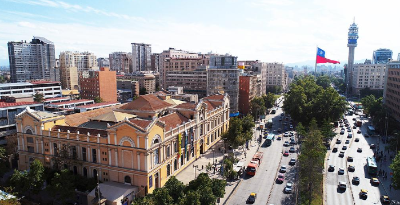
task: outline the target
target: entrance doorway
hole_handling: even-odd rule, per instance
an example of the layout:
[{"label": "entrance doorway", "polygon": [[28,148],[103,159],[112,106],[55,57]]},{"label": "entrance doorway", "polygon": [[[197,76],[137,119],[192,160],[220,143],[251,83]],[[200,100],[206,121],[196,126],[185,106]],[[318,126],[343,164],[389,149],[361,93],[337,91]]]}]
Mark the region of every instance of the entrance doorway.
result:
[{"label": "entrance doorway", "polygon": [[200,142],[200,154],[204,154],[204,146],[203,139],[201,139]]}]

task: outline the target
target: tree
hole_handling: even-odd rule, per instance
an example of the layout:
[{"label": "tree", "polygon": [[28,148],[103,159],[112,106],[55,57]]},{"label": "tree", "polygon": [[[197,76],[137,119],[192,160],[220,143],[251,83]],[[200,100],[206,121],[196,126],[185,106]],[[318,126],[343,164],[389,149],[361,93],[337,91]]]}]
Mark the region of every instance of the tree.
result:
[{"label": "tree", "polygon": [[164,188],[158,188],[153,191],[153,197],[156,204],[161,205],[170,205],[174,204],[174,200],[169,194],[168,189]]},{"label": "tree", "polygon": [[56,172],[52,180],[51,179],[51,184],[47,188],[51,195],[63,204],[64,204],[70,199],[74,196],[75,190],[75,185],[73,180],[70,180],[75,177],[72,175],[70,170],[66,169],[62,169],[60,173]]},{"label": "tree", "polygon": [[323,136],[324,141],[327,145],[333,137],[337,135],[333,132],[332,127],[332,126],[329,120],[325,120],[322,124],[321,129],[320,128],[321,132],[321,133]]},{"label": "tree", "polygon": [[143,95],[147,94],[147,91],[145,87],[143,87],[139,89],[139,95]]},{"label": "tree", "polygon": [[400,189],[400,151],[395,157],[390,166],[389,166],[393,173],[392,178],[392,184],[393,188],[397,190]]},{"label": "tree", "polygon": [[265,113],[266,109],[264,99],[261,97],[254,97],[252,101],[250,103],[250,109],[252,114],[255,119],[258,119],[260,115],[266,114]]},{"label": "tree", "polygon": [[252,139],[253,135],[254,120],[252,116],[248,115],[242,119],[234,117],[235,118],[230,118],[229,126],[228,131],[222,134],[222,138],[231,146],[235,149],[239,146],[244,145],[247,141]]},{"label": "tree", "polygon": [[325,89],[331,86],[331,81],[329,77],[329,76],[322,75],[324,76],[319,76],[317,79],[316,84],[324,88]]},{"label": "tree", "polygon": [[42,93],[36,92],[33,96],[34,103],[35,102],[37,102],[42,103],[44,100],[44,95]]},{"label": "tree", "polygon": [[273,93],[270,92],[268,93],[267,94],[262,96],[262,97],[264,100],[265,105],[266,109],[268,109],[272,108],[275,104],[275,102],[277,98]]},{"label": "tree", "polygon": [[29,170],[30,171],[21,171],[15,170],[14,173],[11,178],[11,184],[14,189],[19,193],[31,192],[35,194],[39,193],[42,187],[44,180],[44,168],[42,164],[39,160],[35,159],[31,164]]},{"label": "tree", "polygon": [[53,168],[57,170],[62,168],[63,166],[66,167],[70,167],[74,165],[78,165],[81,163],[80,162],[77,157],[76,147],[75,146],[71,146],[68,144],[62,144],[62,146],[57,149],[57,151],[52,159],[53,163]]},{"label": "tree", "polygon": [[164,188],[168,190],[170,195],[176,203],[180,201],[184,196],[185,185],[174,176],[171,176],[171,177],[166,183],[164,186]]},{"label": "tree", "polygon": [[103,99],[102,98],[98,96],[99,97],[95,97],[94,100],[95,103],[99,103],[103,102]]}]

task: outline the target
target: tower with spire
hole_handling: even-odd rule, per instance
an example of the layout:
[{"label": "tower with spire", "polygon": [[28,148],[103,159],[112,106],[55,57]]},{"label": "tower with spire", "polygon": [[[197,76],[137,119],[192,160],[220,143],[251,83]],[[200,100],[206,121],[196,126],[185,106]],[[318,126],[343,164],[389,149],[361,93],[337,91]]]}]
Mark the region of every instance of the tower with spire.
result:
[{"label": "tower with spire", "polygon": [[350,25],[348,33],[348,43],[347,45],[349,49],[348,62],[347,66],[346,79],[347,89],[347,93],[351,93],[352,81],[353,73],[354,57],[355,47],[357,47],[357,39],[359,38],[358,33],[358,27],[356,23],[355,25],[355,18],[353,21],[353,24]]}]

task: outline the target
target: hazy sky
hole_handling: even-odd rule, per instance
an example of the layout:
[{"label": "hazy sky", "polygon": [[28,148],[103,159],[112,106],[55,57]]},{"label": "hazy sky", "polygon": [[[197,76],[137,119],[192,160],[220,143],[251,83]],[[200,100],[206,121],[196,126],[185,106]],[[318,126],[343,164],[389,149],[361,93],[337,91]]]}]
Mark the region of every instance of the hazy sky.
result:
[{"label": "hazy sky", "polygon": [[317,45],[326,51],[326,57],[346,63],[348,54],[347,41],[348,28],[354,19],[359,28],[359,39],[355,54],[355,60],[371,58],[373,50],[380,48],[388,48],[393,50],[395,60],[400,47],[400,25],[399,0],[283,0],[157,0],[73,0],[69,1],[37,0],[0,0],[0,65],[8,65],[7,41],[31,40],[33,36],[41,36],[55,42],[56,56],[64,50],[93,52],[99,57],[108,57],[109,53],[116,51],[131,52],[131,42],[141,42],[151,44],[153,52],[161,52],[169,47],[196,52],[215,52],[223,54],[228,53],[238,56],[240,60],[252,60],[256,59],[268,62],[277,62],[290,63],[314,60]]}]

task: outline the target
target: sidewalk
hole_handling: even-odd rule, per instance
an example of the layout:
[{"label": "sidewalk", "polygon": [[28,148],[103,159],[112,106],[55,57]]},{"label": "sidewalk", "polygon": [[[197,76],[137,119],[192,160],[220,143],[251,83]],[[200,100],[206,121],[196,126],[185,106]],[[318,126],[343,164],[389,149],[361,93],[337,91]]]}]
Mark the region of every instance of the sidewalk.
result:
[{"label": "sidewalk", "polygon": [[[196,174],[196,178],[200,173],[208,173],[209,177],[211,178],[224,179],[218,171],[222,163],[223,158],[224,154],[219,150],[219,147],[223,147],[223,143],[224,142],[220,141],[213,146],[214,150],[211,148],[193,163],[179,173],[176,178],[186,184],[195,179]],[[249,144],[249,150],[246,150],[246,159],[244,153],[242,149],[235,149],[235,155],[240,161],[244,161],[245,167],[252,157],[257,151],[259,147],[257,142],[252,140]],[[227,185],[226,185],[224,198],[220,198],[220,204],[223,204],[228,198],[237,186],[236,185],[240,183],[241,179],[233,181],[227,181]],[[213,164],[213,160],[217,162],[217,169],[214,175],[214,170],[207,172],[206,167],[209,163]]]}]

